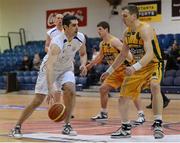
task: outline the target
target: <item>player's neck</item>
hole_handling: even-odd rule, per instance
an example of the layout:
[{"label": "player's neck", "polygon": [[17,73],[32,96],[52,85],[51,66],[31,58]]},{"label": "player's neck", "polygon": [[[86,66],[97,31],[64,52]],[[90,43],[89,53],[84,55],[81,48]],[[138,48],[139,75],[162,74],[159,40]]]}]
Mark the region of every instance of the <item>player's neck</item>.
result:
[{"label": "player's neck", "polygon": [[66,32],[64,32],[66,37],[69,42],[73,40],[71,39],[73,39],[75,35],[71,35]]},{"label": "player's neck", "polygon": [[59,31],[63,31],[63,27],[61,26],[56,26]]},{"label": "player's neck", "polygon": [[103,41],[106,42],[108,42],[111,37],[111,34],[107,33],[109,34],[107,34],[103,37]]},{"label": "player's neck", "polygon": [[140,25],[140,21],[138,19],[132,23],[131,28],[131,29],[133,32],[137,30],[137,29]]}]

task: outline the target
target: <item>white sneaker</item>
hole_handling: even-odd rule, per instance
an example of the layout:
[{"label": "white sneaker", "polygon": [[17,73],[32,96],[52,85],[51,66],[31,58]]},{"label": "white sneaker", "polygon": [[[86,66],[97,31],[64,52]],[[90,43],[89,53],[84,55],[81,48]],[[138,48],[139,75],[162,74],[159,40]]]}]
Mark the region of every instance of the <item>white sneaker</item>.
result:
[{"label": "white sneaker", "polygon": [[98,115],[91,117],[91,120],[96,121],[107,121],[108,119],[108,114],[104,112],[100,112]]},{"label": "white sneaker", "polygon": [[135,126],[141,125],[145,122],[145,118],[144,114],[140,113],[138,116],[138,119],[134,121],[133,121],[132,125]]},{"label": "white sneaker", "polygon": [[21,127],[19,126],[17,126],[11,130],[9,136],[11,137],[18,138],[22,138]]},{"label": "white sneaker", "polygon": [[70,124],[66,124],[65,126],[64,124],[64,127],[62,131],[62,134],[72,136],[77,136],[77,132],[73,130],[73,129]]}]

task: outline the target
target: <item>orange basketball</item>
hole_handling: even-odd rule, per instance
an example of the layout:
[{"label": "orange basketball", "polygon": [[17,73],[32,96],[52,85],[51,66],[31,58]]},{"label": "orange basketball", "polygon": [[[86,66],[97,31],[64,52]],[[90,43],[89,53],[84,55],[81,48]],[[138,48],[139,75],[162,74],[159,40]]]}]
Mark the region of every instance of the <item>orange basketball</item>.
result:
[{"label": "orange basketball", "polygon": [[63,121],[66,116],[66,109],[65,105],[59,103],[55,103],[57,104],[54,104],[49,108],[48,113],[49,118],[55,122],[58,122]]}]

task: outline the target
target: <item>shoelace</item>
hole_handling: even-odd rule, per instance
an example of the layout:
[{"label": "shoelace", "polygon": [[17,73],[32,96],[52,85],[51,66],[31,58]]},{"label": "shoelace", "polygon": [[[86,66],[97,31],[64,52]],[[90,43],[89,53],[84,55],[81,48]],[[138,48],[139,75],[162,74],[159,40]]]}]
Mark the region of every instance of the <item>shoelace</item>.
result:
[{"label": "shoelace", "polygon": [[160,121],[155,121],[152,126],[152,128],[159,127],[161,127],[162,126]]}]

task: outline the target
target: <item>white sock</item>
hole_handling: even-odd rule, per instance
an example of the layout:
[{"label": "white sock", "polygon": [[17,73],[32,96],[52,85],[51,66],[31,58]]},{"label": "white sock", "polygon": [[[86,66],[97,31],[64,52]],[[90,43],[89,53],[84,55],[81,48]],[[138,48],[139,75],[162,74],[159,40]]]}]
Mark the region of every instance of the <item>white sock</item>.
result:
[{"label": "white sock", "polygon": [[105,108],[101,108],[101,112],[106,113],[107,113],[107,109]]},{"label": "white sock", "polygon": [[154,115],[154,120],[162,120],[162,115]]},{"label": "white sock", "polygon": [[125,121],[127,122],[122,122],[122,124],[130,124],[130,121]]},{"label": "white sock", "polygon": [[144,114],[143,110],[139,110],[138,113],[139,114]]}]

